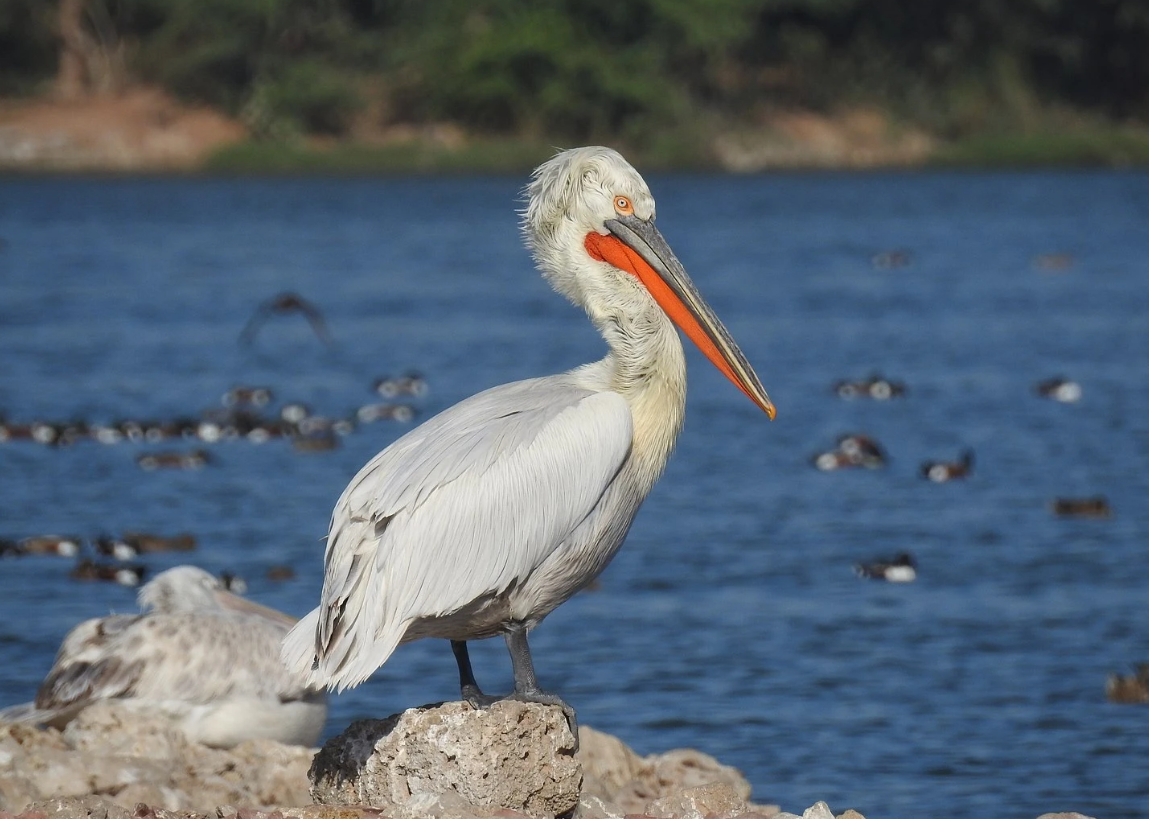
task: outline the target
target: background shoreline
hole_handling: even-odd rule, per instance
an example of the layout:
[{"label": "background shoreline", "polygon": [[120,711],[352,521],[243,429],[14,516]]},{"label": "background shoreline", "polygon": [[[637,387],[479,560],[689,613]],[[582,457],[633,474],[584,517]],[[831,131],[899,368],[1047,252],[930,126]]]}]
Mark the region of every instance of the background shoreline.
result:
[{"label": "background shoreline", "polygon": [[[157,88],[139,87],[129,92],[71,102],[44,98],[0,100],[0,173],[190,174],[484,174],[525,172],[553,153],[558,141],[541,137],[476,135],[451,124],[417,126],[399,125],[345,138],[290,136],[274,139],[258,139],[239,121],[212,107],[186,105]],[[780,171],[928,169],[1117,168],[1149,166],[1149,128],[1081,119],[1063,130],[988,130],[949,140],[897,121],[875,108],[856,108],[833,115],[793,110],[762,123],[691,138],[673,136],[645,149],[618,145],[647,170],[749,173]]]}]

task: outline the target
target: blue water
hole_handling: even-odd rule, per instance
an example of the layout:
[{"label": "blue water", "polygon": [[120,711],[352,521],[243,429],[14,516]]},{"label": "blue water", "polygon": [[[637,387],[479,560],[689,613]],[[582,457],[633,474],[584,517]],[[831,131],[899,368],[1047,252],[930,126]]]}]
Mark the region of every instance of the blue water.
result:
[{"label": "blue water", "polygon": [[[1105,676],[1149,659],[1145,601],[1149,571],[1149,175],[1136,173],[652,176],[663,232],[756,367],[780,411],[772,424],[691,348],[688,419],[676,453],[598,589],[578,595],[551,615],[531,640],[541,681],[575,705],[585,723],[617,735],[644,754],[692,745],[744,770],[758,799],[798,811],[819,799],[875,818],[1023,816],[1068,809],[1107,819],[1145,815],[1149,709],[1105,702]],[[604,347],[583,315],[547,289],[520,245],[515,216],[522,178],[369,180],[14,179],[0,181],[0,409],[9,421],[175,417],[211,409],[234,384],[259,384],[334,416],[373,401],[372,380],[414,368],[426,375],[431,392],[417,402],[424,417],[492,384],[558,371],[601,356]],[[88,536],[131,529],[197,535],[196,564],[246,577],[251,597],[299,615],[317,603],[323,538],[332,505],[356,469],[408,427],[385,421],[356,430],[333,452],[299,453],[284,441],[215,443],[205,470],[142,472],[137,455],[178,446],[0,444],[0,538],[62,531]],[[131,588],[69,580],[70,561],[57,556],[0,561],[0,704],[30,699],[66,630],[80,619],[134,606]],[[457,696],[455,665],[445,643],[426,641],[402,647],[370,682],[334,699],[328,737],[354,719]],[[236,339],[258,303],[292,289],[323,309],[336,344],[326,349],[299,316],[273,316],[249,348]],[[886,469],[818,473],[808,460],[846,431],[873,434],[891,454]],[[830,385],[876,371],[907,382],[908,396],[891,402],[839,401]],[[902,551],[918,557],[919,581],[898,586],[855,578],[852,564]],[[1106,495],[1115,511],[1111,520],[1055,519],[1046,507],[1054,496]],[[917,474],[922,460],[953,457],[969,446],[978,458],[970,480],[935,486]],[[509,664],[500,640],[473,646],[477,675],[490,691],[510,687]],[[1037,398],[1033,383],[1061,373],[1082,383],[1083,400],[1070,406]],[[913,253],[909,267],[878,271],[869,257],[896,247]],[[1046,273],[1033,260],[1042,253],[1072,253],[1069,269]],[[275,583],[264,574],[275,563],[295,567],[297,579]],[[161,555],[146,561],[155,572],[188,556]]]}]

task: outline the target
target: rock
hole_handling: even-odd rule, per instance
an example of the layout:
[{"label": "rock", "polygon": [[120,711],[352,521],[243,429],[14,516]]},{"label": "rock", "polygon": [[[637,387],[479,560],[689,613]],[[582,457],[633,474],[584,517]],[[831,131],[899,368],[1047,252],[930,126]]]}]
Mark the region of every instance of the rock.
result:
[{"label": "rock", "polygon": [[618,738],[586,726],[580,726],[579,731],[580,744],[579,757],[583,767],[584,784],[583,791],[605,799],[618,792],[621,788],[639,775],[647,765],[646,761]]},{"label": "rock", "polygon": [[[823,801],[819,801],[805,810],[801,817],[791,813],[785,812],[779,812],[773,815],[770,819],[835,819],[834,815],[831,811],[827,803]],[[848,810],[838,819],[865,819],[857,811]]]},{"label": "rock", "polygon": [[[634,760],[623,755],[623,767],[610,774],[601,773],[605,765],[598,762],[586,762],[589,769],[600,772],[589,785],[600,789],[591,793],[620,808],[625,813],[644,813],[649,804],[686,789],[713,784],[727,784],[744,801],[749,798],[751,789],[748,782],[737,769],[723,765],[708,755],[692,749],[679,749],[641,759],[636,767]],[[619,780],[628,775],[630,779],[615,789],[608,787],[609,783]],[[591,757],[596,749],[592,744],[586,756]],[[770,813],[768,808],[761,812]]]},{"label": "rock", "polygon": [[111,795],[110,802],[130,811],[141,802],[161,810],[195,810],[215,815],[215,805],[232,804],[261,808],[310,802],[306,773],[313,750],[266,741],[246,742],[226,752],[192,743],[166,723],[112,703],[104,703],[85,710],[62,734],[54,729],[41,730],[21,725],[0,725],[0,809],[17,812],[38,801],[62,797],[81,797],[93,794]]},{"label": "rock", "polygon": [[578,803],[583,770],[574,752],[574,738],[560,708],[507,700],[480,711],[461,701],[406,711],[383,720],[364,720],[352,724],[344,733],[328,742],[315,758],[309,773],[312,797],[319,803],[330,805],[366,805],[399,812],[413,798],[454,793],[476,808],[492,809],[503,808],[536,816],[551,816],[571,811]]},{"label": "rock", "polygon": [[[654,805],[685,791],[715,785],[724,785],[730,788],[730,810],[751,819],[774,817],[781,810],[775,805],[756,805],[747,802],[751,792],[750,784],[737,769],[722,764],[709,755],[690,749],[679,749],[642,758],[617,738],[584,726],[580,730],[580,757],[584,773],[583,793],[576,816],[582,819],[614,819],[618,816],[647,814],[663,816],[659,811],[671,810],[669,803]],[[723,813],[715,807],[701,813]],[[694,796],[701,800],[703,793]]]},{"label": "rock", "polygon": [[663,819],[705,819],[709,816],[728,817],[736,816],[748,812],[748,807],[745,798],[730,783],[719,782],[685,789],[671,795],[653,801],[646,807],[646,814]]},{"label": "rock", "polygon": [[834,815],[831,811],[827,803],[823,801],[819,801],[805,811],[802,816],[802,819],[835,819]]},{"label": "rock", "polygon": [[56,798],[34,803],[27,808],[28,812],[40,813],[48,819],[80,819],[84,816],[88,819],[131,819],[132,812],[126,808],[96,796]]},{"label": "rock", "polygon": [[599,797],[584,792],[580,797],[575,813],[575,819],[623,819],[627,815],[617,806]]},{"label": "rock", "polygon": [[395,811],[393,819],[421,819],[425,817],[435,817],[439,819],[474,819],[478,816],[477,809],[454,790],[439,794],[421,793],[414,795]]},{"label": "rock", "polygon": [[[703,753],[685,748],[643,757],[615,737],[583,727],[578,755],[565,718],[557,708],[507,701],[477,712],[462,702],[411,710],[387,719],[357,722],[312,759],[314,751],[264,740],[246,742],[226,751],[192,743],[167,723],[113,702],[93,706],[61,731],[0,724],[0,810],[2,819],[32,809],[23,819],[378,819],[382,808],[388,819],[524,819],[574,813],[577,819],[625,819],[627,814],[645,814],[654,819],[776,819],[778,807],[749,805],[750,787],[741,773]],[[330,804],[311,805],[312,796]],[[839,819],[863,819],[855,814]]]},{"label": "rock", "polygon": [[381,815],[377,810],[361,806],[351,807],[335,807],[315,805],[301,807],[285,808],[268,812],[249,809],[232,809],[229,813],[217,811],[218,819],[380,819]]},{"label": "rock", "polygon": [[79,751],[97,751],[106,755],[141,757],[159,760],[173,759],[187,744],[187,740],[169,719],[132,710],[114,702],[106,701],[93,703],[80,712],[63,730],[63,739],[70,748]]},{"label": "rock", "polygon": [[1092,819],[1094,818],[1075,812],[1055,812],[1053,813],[1046,813],[1036,818],[1038,819]]}]

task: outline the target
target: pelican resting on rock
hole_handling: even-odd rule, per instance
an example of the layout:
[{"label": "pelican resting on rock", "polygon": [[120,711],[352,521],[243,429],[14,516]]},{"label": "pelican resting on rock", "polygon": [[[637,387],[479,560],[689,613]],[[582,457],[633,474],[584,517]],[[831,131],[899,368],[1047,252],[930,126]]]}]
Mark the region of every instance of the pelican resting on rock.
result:
[{"label": "pelican resting on rock", "polygon": [[115,614],[82,622],[66,635],[50,672],[37,691],[35,701],[0,710],[0,722],[18,722],[63,727],[91,704],[108,700],[148,714],[168,717],[193,741],[224,749],[249,739],[267,738],[290,744],[315,745],[326,719],[326,695],[307,687],[283,667],[279,656],[282,639],[294,622],[294,618],[232,594],[211,574],[194,566],[178,566],[161,573],[139,590],[138,603],[144,614]]},{"label": "pelican resting on rock", "polygon": [[586,311],[610,348],[605,358],[561,374],[501,385],[472,396],[413,429],[379,453],[352,479],[335,506],[330,524],[320,605],[294,627],[284,642],[284,661],[311,685],[340,690],[363,682],[404,642],[431,636],[450,640],[459,671],[463,699],[480,708],[500,699],[482,693],[471,670],[467,641],[504,635],[512,661],[515,699],[561,706],[577,738],[574,709],[538,686],[526,634],[551,611],[594,580],[620,548],[638,508],[662,472],[683,424],[686,389],[685,357],[676,324],[734,384],[773,419],[775,408],[743,353],[699,293],[655,225],[655,202],[643,178],[616,152],[599,146],[562,151],[533,172],[521,227],[537,266],[555,289]]}]

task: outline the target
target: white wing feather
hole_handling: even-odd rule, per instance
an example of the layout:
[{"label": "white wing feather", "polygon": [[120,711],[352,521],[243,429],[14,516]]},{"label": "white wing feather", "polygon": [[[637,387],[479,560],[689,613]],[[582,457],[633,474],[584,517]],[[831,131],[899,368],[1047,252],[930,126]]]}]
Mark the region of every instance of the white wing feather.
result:
[{"label": "white wing feather", "polygon": [[541,565],[594,509],[630,451],[633,430],[630,411],[621,395],[579,388],[567,375],[502,385],[459,403],[405,435],[370,461],[346,488],[333,513],[325,560],[325,580],[320,606],[298,624],[285,641],[284,658],[290,667],[308,675],[309,684],[343,688],[363,681],[386,660],[414,621],[447,616],[499,597]]}]

